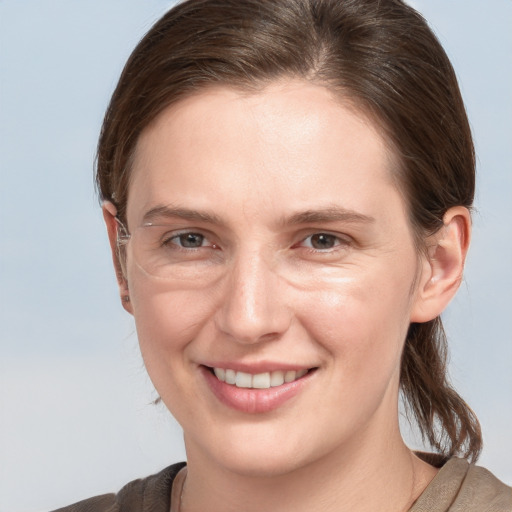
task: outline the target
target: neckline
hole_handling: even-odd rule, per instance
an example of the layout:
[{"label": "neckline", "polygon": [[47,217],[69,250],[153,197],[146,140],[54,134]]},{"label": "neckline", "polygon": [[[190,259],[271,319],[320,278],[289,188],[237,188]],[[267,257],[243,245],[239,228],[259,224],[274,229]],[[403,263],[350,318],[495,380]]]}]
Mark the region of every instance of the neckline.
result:
[{"label": "neckline", "polygon": [[[434,477],[411,507],[408,512],[419,512],[424,510],[428,510],[434,500],[438,502],[441,488],[446,489],[446,487],[456,489],[460,488],[469,468],[468,460],[455,457],[448,459],[438,454],[419,452],[415,452],[417,456],[426,462],[439,469],[438,473]],[[172,484],[170,512],[180,512],[181,501],[187,473],[187,466],[183,466],[177,473]],[[447,496],[446,504],[448,508],[451,503],[452,498]]]},{"label": "neckline", "polygon": [[[411,507],[408,512],[421,512],[427,510],[431,510],[448,511],[454,499],[461,487],[470,467],[469,462],[465,459],[454,457],[447,460],[439,466],[439,471]],[[433,461],[441,461],[442,457],[435,454],[425,454],[434,456]],[[428,460],[429,463],[434,464]]]},{"label": "neckline", "polygon": [[171,503],[170,512],[180,512],[184,484],[186,479],[187,471],[187,466],[182,467],[176,475],[172,484],[171,497]]}]

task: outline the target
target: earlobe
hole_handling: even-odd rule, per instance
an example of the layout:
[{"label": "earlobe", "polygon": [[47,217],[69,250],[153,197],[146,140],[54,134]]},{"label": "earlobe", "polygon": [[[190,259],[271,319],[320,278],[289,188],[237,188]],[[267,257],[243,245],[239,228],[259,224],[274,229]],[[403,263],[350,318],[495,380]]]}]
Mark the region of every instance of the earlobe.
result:
[{"label": "earlobe", "polygon": [[471,229],[471,221],[469,212],[467,208],[460,206],[449,209],[444,216],[442,228],[427,240],[428,253],[423,258],[423,266],[416,293],[415,300],[411,314],[411,322],[426,322],[439,316],[449,303],[457,291],[462,280],[465,260],[469,246]]},{"label": "earlobe", "polygon": [[120,257],[118,245],[118,229],[119,225],[116,218],[117,210],[114,204],[109,201],[104,201],[102,207],[103,215],[106,226],[111,249],[112,257],[120,294],[123,307],[127,311],[132,314],[133,314],[129,291],[128,284]]}]

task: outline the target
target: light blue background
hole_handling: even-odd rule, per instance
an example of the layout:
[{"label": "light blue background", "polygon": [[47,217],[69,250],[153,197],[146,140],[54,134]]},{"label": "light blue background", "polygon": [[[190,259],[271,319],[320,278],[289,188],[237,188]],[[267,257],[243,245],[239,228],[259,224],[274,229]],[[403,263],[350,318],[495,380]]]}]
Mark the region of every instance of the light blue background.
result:
[{"label": "light blue background", "polygon": [[[143,476],[184,457],[180,431],[162,407],[148,405],[155,396],[139,357],[133,322],[119,304],[106,236],[93,187],[92,171],[96,141],[104,110],[126,58],[140,37],[173,2],[161,0],[0,0],[0,390],[0,510],[14,512],[46,510],[102,492],[113,491],[130,479]],[[451,57],[458,74],[474,132],[478,159],[478,193],[474,227],[474,240],[462,289],[445,316],[452,354],[451,372],[454,384],[481,417],[486,444],[481,463],[512,484],[512,337],[510,323],[512,315],[512,6],[511,0],[418,0],[413,3],[431,23]]]}]

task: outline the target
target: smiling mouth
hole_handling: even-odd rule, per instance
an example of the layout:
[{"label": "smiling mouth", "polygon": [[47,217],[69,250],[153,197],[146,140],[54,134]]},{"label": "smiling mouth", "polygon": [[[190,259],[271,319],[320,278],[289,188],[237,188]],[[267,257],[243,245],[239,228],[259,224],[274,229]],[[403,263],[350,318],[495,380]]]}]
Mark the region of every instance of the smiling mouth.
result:
[{"label": "smiling mouth", "polygon": [[219,381],[241,388],[258,389],[267,389],[280,386],[284,384],[293,382],[303,377],[307,374],[315,370],[316,368],[296,370],[279,370],[255,374],[248,373],[231,369],[217,368],[209,368],[210,372],[214,374]]}]

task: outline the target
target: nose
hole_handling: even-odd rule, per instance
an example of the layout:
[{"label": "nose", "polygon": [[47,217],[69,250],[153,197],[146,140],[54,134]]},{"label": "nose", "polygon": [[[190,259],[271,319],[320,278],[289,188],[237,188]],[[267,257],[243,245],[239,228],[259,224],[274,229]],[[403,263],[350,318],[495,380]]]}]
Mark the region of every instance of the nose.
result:
[{"label": "nose", "polygon": [[222,303],[217,313],[216,322],[218,329],[239,343],[250,344],[277,339],[287,330],[291,322],[291,312],[284,299],[283,285],[274,269],[258,254],[252,253],[243,258],[239,257],[233,266],[222,299]]}]

